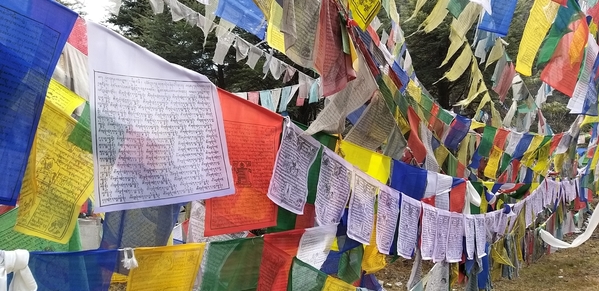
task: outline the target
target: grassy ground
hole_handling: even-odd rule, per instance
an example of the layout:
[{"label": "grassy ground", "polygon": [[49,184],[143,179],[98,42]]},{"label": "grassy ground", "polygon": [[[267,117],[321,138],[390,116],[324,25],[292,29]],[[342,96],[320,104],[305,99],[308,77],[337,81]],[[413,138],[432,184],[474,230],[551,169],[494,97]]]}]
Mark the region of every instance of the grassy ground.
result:
[{"label": "grassy ground", "polygon": [[[584,291],[599,290],[599,231],[596,231],[591,239],[578,248],[560,250],[555,253],[543,256],[540,260],[533,264],[523,267],[518,278],[513,280],[503,279],[493,283],[494,290],[507,291],[536,290],[569,290]],[[411,261],[399,260],[389,265],[386,269],[376,274],[377,278],[383,281],[385,290],[406,290],[406,284],[409,278],[411,267]],[[427,270],[433,265],[424,264],[423,269]],[[453,290],[462,290],[459,287]]]}]

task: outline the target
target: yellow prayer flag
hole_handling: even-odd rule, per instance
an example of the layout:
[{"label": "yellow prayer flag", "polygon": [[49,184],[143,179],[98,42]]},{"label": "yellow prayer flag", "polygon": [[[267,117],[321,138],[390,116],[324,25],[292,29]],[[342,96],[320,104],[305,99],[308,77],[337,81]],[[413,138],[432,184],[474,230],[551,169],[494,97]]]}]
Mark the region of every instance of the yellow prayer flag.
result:
[{"label": "yellow prayer flag", "polygon": [[127,275],[124,275],[114,272],[111,278],[111,284],[118,283],[127,283],[128,277]]},{"label": "yellow prayer flag", "polygon": [[478,19],[482,10],[482,6],[477,4],[473,2],[469,2],[466,6],[462,12],[457,19],[453,19],[451,25],[451,29],[455,30],[456,34],[460,39],[464,39],[466,34],[472,26]]},{"label": "yellow prayer flag", "polygon": [[469,45],[465,45],[461,53],[458,57],[449,71],[445,73],[444,77],[453,82],[459,78],[466,70],[470,65],[472,61],[477,62],[473,55],[471,49]]},{"label": "yellow prayer flag", "polygon": [[582,125],[593,123],[598,123],[599,121],[599,116],[592,116],[586,115],[583,120]]},{"label": "yellow prayer flag", "polygon": [[433,9],[429,15],[424,21],[422,25],[424,25],[424,32],[429,33],[439,26],[444,20],[448,13],[447,7],[450,0],[439,0],[436,4]]},{"label": "yellow prayer flag", "polygon": [[507,265],[513,267],[514,267],[505,249],[504,244],[504,237],[496,242],[491,246],[491,253],[493,261],[497,262],[503,265]]},{"label": "yellow prayer flag", "polygon": [[472,120],[470,127],[471,130],[477,129],[483,127],[487,126],[486,125],[485,123],[479,122],[475,120]]},{"label": "yellow prayer flag", "polygon": [[488,162],[484,170],[484,175],[488,178],[495,179],[496,177],[499,166],[503,152],[500,148],[494,145],[493,146],[493,147],[490,154]]},{"label": "yellow prayer flag", "polygon": [[273,48],[285,54],[285,36],[280,30],[283,14],[283,9],[276,1],[272,1],[270,8],[267,32],[266,36],[268,45]]},{"label": "yellow prayer flag", "polygon": [[131,270],[128,277],[127,291],[146,290],[191,290],[193,286],[200,267],[205,247],[205,243],[192,243],[165,247],[147,248],[137,248],[134,252],[136,258],[139,266]]},{"label": "yellow prayer flag", "polygon": [[539,49],[546,35],[556,16],[560,6],[559,4],[552,0],[536,0],[532,6],[528,20],[524,29],[518,52],[515,71],[525,76],[531,76],[532,72],[532,65]]},{"label": "yellow prayer flag", "polygon": [[331,250],[334,251],[339,252],[339,249],[337,237],[336,236],[331,246]]},{"label": "yellow prayer flag", "polygon": [[500,128],[502,127],[502,120],[499,112],[495,107],[495,105],[493,101],[490,105],[491,109],[491,124],[493,127]]},{"label": "yellow prayer flag", "polygon": [[[445,161],[450,153],[449,151],[445,146],[441,144],[434,152],[436,161],[437,160],[438,165],[443,165]],[[464,143],[463,141],[462,144]]]},{"label": "yellow prayer flag", "polygon": [[93,162],[92,155],[67,141],[76,123],[75,120],[49,101],[44,105],[35,139],[35,143],[26,170],[20,195],[20,206],[17,222],[14,229],[20,232],[64,244],[71,238],[77,222],[77,218],[82,205],[86,201],[93,191]]},{"label": "yellow prayer flag", "polygon": [[370,23],[378,13],[381,7],[381,0],[349,0],[349,8],[352,14],[354,20],[363,31],[367,29]]},{"label": "yellow prayer flag", "polygon": [[567,153],[561,153],[563,154],[558,154],[554,155],[553,159],[554,161],[554,168],[561,172],[566,154]]},{"label": "yellow prayer flag", "polygon": [[416,84],[413,80],[410,80],[407,87],[407,91],[410,96],[417,102],[415,103],[420,103],[421,101],[422,91],[421,87]]},{"label": "yellow prayer flag", "polygon": [[274,0],[253,0],[253,1],[262,12],[266,19],[268,21],[270,17],[270,8]]},{"label": "yellow prayer flag", "polygon": [[399,111],[399,107],[396,107],[396,113],[395,118],[399,128],[401,132],[404,136],[409,130],[410,132],[410,128],[409,124],[402,114]]},{"label": "yellow prayer flag", "polygon": [[86,101],[84,99],[68,89],[57,81],[51,78],[46,96],[46,100],[50,101],[58,108],[70,116],[76,108],[82,105]]},{"label": "yellow prayer flag", "polygon": [[528,166],[532,166],[533,158],[534,153],[538,150],[541,143],[544,139],[544,136],[542,135],[535,134],[530,144],[528,149],[524,152],[523,158],[521,160],[522,163]]},{"label": "yellow prayer flag", "polygon": [[422,8],[427,1],[428,0],[417,0],[413,14],[404,22],[407,22],[411,20],[416,17],[418,13]]},{"label": "yellow prayer flag", "polygon": [[446,55],[445,59],[444,59],[439,67],[441,67],[448,63],[449,61],[458,50],[466,43],[463,39],[458,36],[456,32],[452,29],[450,32],[449,38],[450,42],[450,46]]},{"label": "yellow prayer flag", "polygon": [[356,73],[357,71],[358,73],[360,65],[358,55],[356,51],[355,46],[351,37],[348,38],[349,42],[350,51],[350,55],[352,62],[352,67]]},{"label": "yellow prayer flag", "polygon": [[533,169],[536,173],[539,173],[544,174],[547,172],[549,165],[549,161],[550,157],[549,154],[551,143],[547,143],[544,145],[539,149],[537,162]]},{"label": "yellow prayer flag", "polygon": [[391,158],[361,147],[350,142],[342,140],[340,146],[340,153],[343,158],[367,174],[384,184],[386,184],[390,176],[391,162]]},{"label": "yellow prayer flag", "polygon": [[599,159],[599,153],[598,155],[599,149],[599,148],[596,148],[592,159],[591,161],[590,168],[591,169],[595,170],[595,168]]},{"label": "yellow prayer flag", "polygon": [[495,45],[493,46],[489,55],[486,61],[485,68],[485,69],[492,64],[500,59],[504,54],[505,50],[502,39],[498,37],[495,41]]},{"label": "yellow prayer flag", "polygon": [[463,139],[459,146],[457,157],[458,161],[465,165],[469,163],[467,161],[467,157],[469,146],[470,140],[469,136],[465,136],[467,137]]},{"label": "yellow prayer flag", "polygon": [[491,98],[488,92],[483,96],[483,97],[480,102],[478,108],[477,106],[476,114],[478,114],[483,108],[487,103],[492,102]]},{"label": "yellow prayer flag", "polygon": [[369,245],[364,245],[364,252],[361,265],[362,270],[366,272],[366,274],[372,274],[385,268],[386,264],[386,255],[379,253],[378,248],[376,242],[376,218],[374,222],[373,230],[371,234],[370,243]]},{"label": "yellow prayer flag", "polygon": [[339,279],[329,276],[327,276],[327,278],[323,287],[322,290],[347,291],[355,291],[356,287]]}]

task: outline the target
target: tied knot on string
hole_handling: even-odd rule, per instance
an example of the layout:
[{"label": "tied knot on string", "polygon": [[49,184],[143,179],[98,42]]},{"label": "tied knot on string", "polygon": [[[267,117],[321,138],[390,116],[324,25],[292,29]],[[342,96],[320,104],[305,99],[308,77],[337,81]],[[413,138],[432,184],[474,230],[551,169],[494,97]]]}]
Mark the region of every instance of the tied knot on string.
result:
[{"label": "tied knot on string", "polygon": [[122,261],[124,267],[129,270],[133,269],[138,267],[138,263],[135,257],[134,250],[131,248],[125,248],[124,250],[123,248],[124,256],[124,257]]},{"label": "tied knot on string", "polygon": [[13,251],[0,251],[0,291],[6,291],[8,276],[9,273],[13,273],[13,278],[9,287],[8,288],[9,291],[33,291],[37,290],[37,285],[28,266],[29,258],[29,252],[26,250],[17,250]]}]

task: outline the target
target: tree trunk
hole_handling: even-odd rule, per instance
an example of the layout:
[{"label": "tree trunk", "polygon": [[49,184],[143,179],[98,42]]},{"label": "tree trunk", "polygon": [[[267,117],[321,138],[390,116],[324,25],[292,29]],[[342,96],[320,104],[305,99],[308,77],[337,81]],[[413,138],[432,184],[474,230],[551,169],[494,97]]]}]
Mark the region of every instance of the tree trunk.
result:
[{"label": "tree trunk", "polygon": [[220,88],[221,88],[225,89],[226,87],[224,74],[223,65],[217,65],[217,83],[216,85]]}]

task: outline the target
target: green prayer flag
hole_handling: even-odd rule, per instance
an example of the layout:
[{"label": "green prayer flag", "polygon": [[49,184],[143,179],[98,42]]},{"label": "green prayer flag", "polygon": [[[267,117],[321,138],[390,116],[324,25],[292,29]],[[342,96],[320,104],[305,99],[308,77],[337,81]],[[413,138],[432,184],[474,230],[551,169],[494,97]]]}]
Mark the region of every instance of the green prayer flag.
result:
[{"label": "green prayer flag", "polygon": [[88,102],[86,102],[84,109],[80,118],[69,136],[68,141],[72,143],[81,149],[91,153],[93,152],[92,148],[91,133],[90,107]]},{"label": "green prayer flag", "polygon": [[441,109],[441,107],[438,113],[437,118],[447,125],[450,125],[454,118],[451,114],[444,109]]},{"label": "green prayer flag", "polygon": [[201,290],[211,291],[230,290],[256,290],[258,283],[259,273],[264,243],[262,236],[253,238],[245,238],[226,241],[214,242],[210,243],[207,253],[206,265],[204,268],[204,274],[202,279]]},{"label": "green prayer flag", "polygon": [[288,286],[287,291],[321,291],[324,286],[327,276],[326,274],[306,263],[302,261],[295,257],[292,263],[291,270],[289,274]]},{"label": "green prayer flag", "polygon": [[362,260],[364,253],[364,247],[361,245],[342,254],[339,262],[338,269],[338,277],[342,280],[350,284],[354,282],[360,278],[361,274],[361,266]]},{"label": "green prayer flag", "polygon": [[490,152],[493,146],[493,142],[497,131],[496,127],[489,126],[485,126],[481,142],[478,148],[478,153],[480,156],[488,158],[490,154]]},{"label": "green prayer flag", "polygon": [[451,0],[449,1],[447,9],[452,16],[457,19],[462,12],[471,0]]}]

